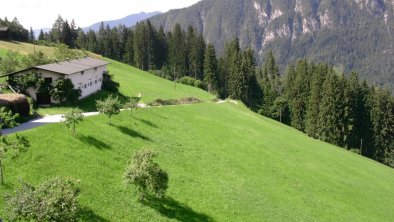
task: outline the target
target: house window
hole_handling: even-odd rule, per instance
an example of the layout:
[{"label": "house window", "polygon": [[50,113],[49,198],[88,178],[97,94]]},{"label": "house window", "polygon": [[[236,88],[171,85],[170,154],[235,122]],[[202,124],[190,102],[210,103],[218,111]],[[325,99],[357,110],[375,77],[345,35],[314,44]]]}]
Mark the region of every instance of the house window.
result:
[{"label": "house window", "polygon": [[95,80],[95,84],[97,84],[97,80]]},{"label": "house window", "polygon": [[79,90],[81,90],[81,87],[78,87]]},{"label": "house window", "polygon": [[52,78],[44,78],[45,83],[48,84],[52,84]]},{"label": "house window", "polygon": [[97,71],[97,67],[95,67],[94,70]]},{"label": "house window", "polygon": [[81,75],[85,74],[84,73],[84,71],[81,71]]},{"label": "house window", "polygon": [[99,81],[100,82],[103,80],[100,78]]},{"label": "house window", "polygon": [[87,85],[85,83],[84,86],[85,90],[87,87]]}]

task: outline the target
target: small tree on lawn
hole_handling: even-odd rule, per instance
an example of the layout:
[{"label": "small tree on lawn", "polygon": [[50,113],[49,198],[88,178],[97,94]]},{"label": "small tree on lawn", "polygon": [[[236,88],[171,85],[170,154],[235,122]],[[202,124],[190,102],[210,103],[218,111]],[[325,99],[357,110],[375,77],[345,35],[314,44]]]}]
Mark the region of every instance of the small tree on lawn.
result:
[{"label": "small tree on lawn", "polygon": [[22,182],[22,186],[11,195],[6,196],[5,216],[8,221],[52,221],[65,222],[78,221],[78,214],[80,211],[80,206],[78,202],[79,192],[80,194],[79,181],[69,178],[54,178],[37,186],[35,186]]},{"label": "small tree on lawn", "polygon": [[158,154],[150,150],[141,150],[134,154],[127,167],[124,177],[126,184],[132,184],[137,186],[140,192],[140,200],[143,201],[145,195],[149,194],[153,194],[160,198],[164,196],[166,191],[168,187],[168,174],[163,170],[160,167],[157,163],[153,162],[153,158]]},{"label": "small tree on lawn", "polygon": [[134,109],[138,108],[138,103],[140,99],[139,97],[132,97],[124,106],[125,109],[130,109],[130,115],[132,115],[133,108]]},{"label": "small tree on lawn", "polygon": [[83,114],[81,110],[77,109],[72,109],[71,111],[67,113],[63,116],[65,120],[64,122],[67,128],[72,131],[73,135],[74,136],[75,136],[75,132],[76,126],[79,122],[83,121]]},{"label": "small tree on lawn", "polygon": [[112,115],[115,115],[119,113],[120,111],[120,107],[121,107],[118,97],[114,97],[111,95],[104,100],[100,100],[96,101],[96,105],[99,112],[100,113],[107,115],[109,118],[109,124],[111,124],[111,119]]},{"label": "small tree on lawn", "polygon": [[[0,110],[0,130],[4,128],[11,128],[17,126],[18,124],[15,120],[18,116],[19,118],[19,114],[13,114],[12,111],[6,109],[8,108],[4,107],[1,107]],[[1,130],[0,132],[0,137],[1,135]]]},{"label": "small tree on lawn", "polygon": [[14,141],[5,136],[0,136],[0,182],[2,186],[4,183],[4,171],[3,161],[6,157],[8,153],[13,158],[17,157],[20,153],[26,151],[29,146],[29,141],[23,136],[18,136],[16,133],[16,137]]}]

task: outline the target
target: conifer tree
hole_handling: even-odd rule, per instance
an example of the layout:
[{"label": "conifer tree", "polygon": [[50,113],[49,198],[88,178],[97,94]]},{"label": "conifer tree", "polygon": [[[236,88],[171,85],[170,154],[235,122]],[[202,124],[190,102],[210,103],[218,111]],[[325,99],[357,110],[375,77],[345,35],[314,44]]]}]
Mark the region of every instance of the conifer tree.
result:
[{"label": "conifer tree", "polygon": [[171,71],[174,79],[175,80],[183,76],[184,76],[186,67],[185,40],[185,35],[181,28],[180,24],[176,24],[172,33],[169,39],[169,57],[168,61],[171,67]]},{"label": "conifer tree", "polygon": [[29,32],[29,42],[32,43],[33,43],[35,39],[35,35],[33,30],[31,26]]},{"label": "conifer tree", "polygon": [[320,105],[322,98],[322,86],[324,79],[328,72],[328,66],[320,63],[317,67],[316,71],[312,73],[311,88],[310,95],[308,99],[307,110],[306,114],[305,127],[305,132],[310,136],[314,138],[318,138],[319,132],[319,125],[318,121],[319,119]]},{"label": "conifer tree", "polygon": [[253,49],[249,48],[242,53],[242,59],[240,71],[241,71],[241,78],[245,80],[246,84],[245,86],[241,87],[244,91],[241,94],[241,100],[249,107],[253,110],[256,111],[260,105],[262,101],[262,93],[261,88],[258,83],[257,81],[256,74],[256,67]]},{"label": "conifer tree", "polygon": [[204,82],[207,83],[208,87],[208,92],[216,91],[218,88],[218,64],[216,56],[216,52],[214,46],[211,44],[209,44],[206,51],[205,55],[204,72]]},{"label": "conifer tree", "polygon": [[[239,41],[238,39],[234,39],[234,40],[227,44],[226,47],[224,58],[224,66],[226,74],[223,76],[228,76],[228,80],[227,81],[223,83],[223,87],[227,88],[225,93],[225,97],[229,97],[235,99],[240,99],[240,95],[241,91],[239,85],[240,84],[244,83],[243,79],[239,77],[240,67],[240,50]],[[238,81],[243,81],[241,82]]]},{"label": "conifer tree", "polygon": [[374,104],[371,111],[372,125],[373,123],[374,141],[375,149],[374,158],[378,161],[387,164],[387,159],[391,152],[391,146],[394,139],[394,103],[393,99],[390,95],[390,92],[386,90],[382,90],[378,89],[375,94],[374,99]]},{"label": "conifer tree", "polygon": [[41,28],[38,38],[39,42],[40,41],[44,40],[44,33],[42,29]]},{"label": "conifer tree", "polygon": [[339,100],[343,99],[340,90],[340,81],[336,74],[330,72],[324,82],[322,89],[322,98],[320,106],[319,121],[319,138],[324,141],[333,144],[340,145],[342,140],[341,136],[343,128],[342,123],[340,118],[342,114],[342,112],[338,103]]},{"label": "conifer tree", "polygon": [[[306,60],[300,60],[297,64],[293,74],[292,72],[290,77],[289,75],[288,84],[294,84],[290,88],[288,92],[288,96],[289,106],[291,114],[291,125],[297,129],[303,131],[305,130],[305,121],[307,100],[305,98],[309,98],[309,81],[308,64]],[[292,78],[292,82],[289,82],[290,78]]]},{"label": "conifer tree", "polygon": [[276,108],[277,108],[274,104],[277,97],[281,95],[282,88],[281,83],[281,78],[279,72],[279,68],[276,63],[272,50],[266,56],[265,62],[263,67],[260,73],[260,84],[263,91],[264,96],[263,100],[262,109],[260,109],[260,113],[271,118],[275,118],[277,112]]}]

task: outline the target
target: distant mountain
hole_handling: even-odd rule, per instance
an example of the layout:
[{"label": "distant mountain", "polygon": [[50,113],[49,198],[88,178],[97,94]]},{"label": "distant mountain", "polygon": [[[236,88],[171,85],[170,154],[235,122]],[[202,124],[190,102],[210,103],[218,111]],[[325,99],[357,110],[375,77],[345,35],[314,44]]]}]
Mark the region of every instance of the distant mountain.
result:
[{"label": "distant mountain", "polygon": [[316,61],[323,61],[335,66],[347,72],[354,70],[358,71],[361,77],[377,84],[389,86],[394,92],[394,85],[394,0],[204,0],[188,8],[175,10],[150,18],[152,24],[158,26],[162,25],[166,31],[171,30],[177,22],[186,28],[189,24],[201,30],[207,41],[215,45],[219,53],[223,53],[225,42],[238,37],[243,48],[251,46],[255,51],[259,63],[263,62],[265,53],[272,49],[282,67],[300,58],[305,58]]},{"label": "distant mountain", "polygon": [[[115,27],[121,24],[127,26],[125,27],[130,27],[135,25],[138,22],[149,18],[156,15],[161,14],[161,12],[152,12],[148,13],[143,12],[136,14],[132,14],[123,18],[117,20],[107,21],[103,21],[105,26],[108,25],[112,28],[113,27]],[[91,29],[95,31],[98,31],[100,26],[101,22],[99,22],[87,27],[83,28],[84,31],[89,31],[87,30]]]},{"label": "distant mountain", "polygon": [[[114,27],[119,26],[117,25],[122,24],[128,27],[134,26],[137,22],[144,20],[156,15],[161,14],[161,12],[152,12],[148,13],[143,12],[136,14],[132,14],[123,18],[116,20],[107,21],[103,21],[105,26],[108,24],[111,28]],[[88,27],[83,28],[84,32],[89,31],[89,29],[91,29],[98,32],[101,22],[98,22]],[[33,30],[35,34],[35,37],[38,38],[41,29],[37,29]],[[42,28],[43,32],[48,32],[52,29],[50,28]]]}]

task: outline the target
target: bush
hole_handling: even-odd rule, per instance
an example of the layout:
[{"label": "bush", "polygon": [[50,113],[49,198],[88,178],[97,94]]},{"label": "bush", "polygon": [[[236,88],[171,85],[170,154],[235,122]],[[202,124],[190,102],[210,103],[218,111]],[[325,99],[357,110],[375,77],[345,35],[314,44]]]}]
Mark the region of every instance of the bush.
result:
[{"label": "bush", "polygon": [[71,179],[54,178],[35,187],[25,183],[11,195],[6,196],[6,206],[5,210],[6,218],[11,221],[77,221],[78,212],[80,208],[78,202],[78,196],[80,192],[78,185],[78,181]]},{"label": "bush", "polygon": [[195,97],[185,97],[187,98],[182,98],[177,100],[173,99],[163,100],[165,99],[157,99],[152,102],[148,103],[148,105],[153,106],[158,106],[173,105],[190,104],[200,103],[202,101]]},{"label": "bush", "polygon": [[29,116],[30,114],[30,105],[28,101],[27,97],[21,94],[0,94],[0,106],[5,107],[6,107],[10,110],[15,114],[17,113],[22,116]]},{"label": "bush", "polygon": [[207,84],[200,80],[196,80],[194,83],[194,87],[195,87],[205,90],[207,89]]},{"label": "bush", "polygon": [[70,103],[74,103],[78,100],[81,95],[81,91],[80,89],[76,89],[75,90],[74,85],[70,79],[60,78],[56,80],[55,84],[51,90],[50,93],[53,98],[57,100],[61,103],[66,102]]},{"label": "bush", "polygon": [[196,80],[194,78],[187,76],[183,76],[185,77],[180,78],[178,82],[182,84],[193,86],[194,86],[194,84]]},{"label": "bush", "polygon": [[350,151],[357,154],[360,154],[360,149],[357,149],[353,148],[348,151]]}]

